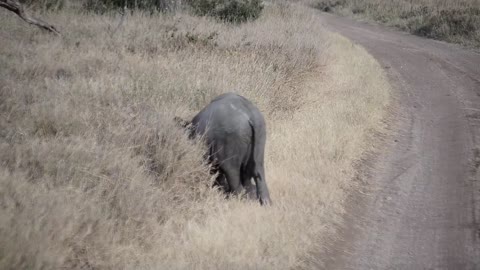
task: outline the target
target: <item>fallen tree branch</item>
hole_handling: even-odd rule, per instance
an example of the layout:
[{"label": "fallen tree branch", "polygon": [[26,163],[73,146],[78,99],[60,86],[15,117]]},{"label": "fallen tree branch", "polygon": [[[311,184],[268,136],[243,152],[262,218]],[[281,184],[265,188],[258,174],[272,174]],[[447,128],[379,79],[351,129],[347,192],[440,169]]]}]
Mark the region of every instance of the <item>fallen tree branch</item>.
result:
[{"label": "fallen tree branch", "polygon": [[60,35],[60,33],[54,26],[47,23],[39,19],[34,18],[30,16],[30,15],[26,13],[22,5],[18,1],[14,0],[0,0],[0,7],[1,7],[5,8],[15,13],[21,18],[28,23],[31,24],[35,25],[39,27],[55,34]]}]

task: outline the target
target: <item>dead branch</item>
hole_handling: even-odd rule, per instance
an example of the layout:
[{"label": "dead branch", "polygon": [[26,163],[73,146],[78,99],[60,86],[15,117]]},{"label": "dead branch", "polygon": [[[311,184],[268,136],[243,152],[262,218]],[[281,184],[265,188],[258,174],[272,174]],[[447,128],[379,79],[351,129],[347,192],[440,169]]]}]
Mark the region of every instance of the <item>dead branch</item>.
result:
[{"label": "dead branch", "polygon": [[26,13],[22,5],[16,0],[0,0],[0,7],[6,8],[7,9],[15,13],[21,18],[28,23],[31,24],[35,25],[39,27],[55,34],[60,35],[60,33],[54,26],[47,23],[39,19],[34,18],[30,16],[30,15]]}]

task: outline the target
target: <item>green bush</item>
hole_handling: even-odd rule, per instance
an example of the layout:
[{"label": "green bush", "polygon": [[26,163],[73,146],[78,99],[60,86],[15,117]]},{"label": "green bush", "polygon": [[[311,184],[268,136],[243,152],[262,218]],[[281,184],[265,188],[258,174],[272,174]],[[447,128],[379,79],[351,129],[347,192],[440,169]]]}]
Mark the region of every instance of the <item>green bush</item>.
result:
[{"label": "green bush", "polygon": [[414,34],[431,38],[451,40],[459,36],[469,38],[473,38],[480,24],[480,9],[470,8],[469,9],[455,10],[443,10],[436,14],[425,16],[422,21],[410,23],[410,28]]},{"label": "green bush", "polygon": [[24,0],[20,2],[31,8],[41,9],[50,10],[58,10],[62,9],[65,5],[66,0]]},{"label": "green bush", "polygon": [[321,1],[316,4],[315,7],[320,10],[326,12],[333,12],[334,9],[339,7],[343,7],[345,4],[345,0],[328,0],[324,1]]},{"label": "green bush", "polygon": [[192,0],[188,3],[193,9],[194,13],[201,16],[211,16],[220,19],[224,21],[236,23],[244,22],[248,20],[253,20],[259,17],[263,9],[263,5],[261,0]]},{"label": "green bush", "polygon": [[122,8],[126,5],[130,9],[139,9],[151,11],[165,11],[171,9],[176,4],[176,0],[123,0],[84,0],[84,7],[91,10],[102,13],[114,9]]},{"label": "green bush", "polygon": [[[211,16],[224,21],[236,23],[244,22],[248,20],[253,20],[259,17],[263,9],[262,0],[187,0],[182,3],[191,8],[196,15],[203,16]],[[153,12],[158,11],[166,11],[175,9],[180,2],[179,0],[94,0],[84,0],[84,6],[86,9],[101,13],[107,12],[111,10],[122,8],[126,5],[130,9],[140,9]],[[65,1],[63,0],[40,0],[43,1]]]}]

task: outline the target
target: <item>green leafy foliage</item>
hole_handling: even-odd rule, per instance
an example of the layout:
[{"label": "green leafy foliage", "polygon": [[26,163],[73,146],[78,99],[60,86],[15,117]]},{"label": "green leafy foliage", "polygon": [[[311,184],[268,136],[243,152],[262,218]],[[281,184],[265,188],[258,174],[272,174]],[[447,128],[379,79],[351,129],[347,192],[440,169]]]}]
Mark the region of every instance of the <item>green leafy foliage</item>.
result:
[{"label": "green leafy foliage", "polygon": [[353,1],[339,0],[318,0],[315,7],[325,12],[330,12],[344,15],[349,14],[354,16],[368,18],[388,25],[397,27],[413,34],[430,38],[448,41],[474,47],[480,47],[480,7],[477,0],[439,1],[417,0],[418,1],[404,0],[392,0],[388,1],[376,0],[357,0]]},{"label": "green leafy foliage", "polygon": [[153,11],[165,11],[170,9],[176,5],[177,1],[173,0],[111,0],[85,0],[84,7],[90,10],[102,13],[110,10],[115,9],[126,7],[130,9],[137,9]]},{"label": "green leafy foliage", "polygon": [[195,14],[202,16],[211,16],[219,19],[224,21],[236,23],[244,22],[248,20],[253,20],[259,17],[263,9],[263,5],[261,0],[194,0],[189,3],[193,10]]},{"label": "green leafy foliage", "polygon": [[[189,0],[182,2],[175,0],[88,0],[84,0],[83,5],[86,9],[100,13],[104,13],[113,10],[125,7],[125,6],[129,9],[138,9],[153,12],[175,10],[178,6],[186,7],[192,10],[194,14],[201,16],[210,16],[226,22],[235,23],[239,23],[258,18],[263,10],[262,0]],[[64,0],[42,0],[45,1],[66,1]]]},{"label": "green leafy foliage", "polygon": [[66,0],[25,0],[20,2],[32,8],[33,8],[49,10],[58,10],[63,9],[66,3]]}]

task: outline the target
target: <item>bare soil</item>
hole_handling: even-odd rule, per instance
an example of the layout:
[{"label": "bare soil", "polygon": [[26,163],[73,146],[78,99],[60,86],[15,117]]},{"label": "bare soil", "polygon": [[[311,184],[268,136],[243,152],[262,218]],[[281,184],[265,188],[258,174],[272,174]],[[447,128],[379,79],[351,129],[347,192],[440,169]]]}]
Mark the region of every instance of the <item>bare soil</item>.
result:
[{"label": "bare soil", "polygon": [[336,241],[328,257],[326,269],[480,269],[480,188],[478,168],[480,164],[480,53],[469,51],[447,43],[424,39],[374,25],[357,22],[347,18],[341,18],[328,14],[321,14],[326,28],[339,33],[362,45],[382,64],[394,86],[397,103],[391,125],[392,135],[385,139],[385,146],[370,162],[369,175],[361,180],[368,185],[366,195],[360,193],[352,195],[350,211],[345,215],[346,224],[342,229],[342,238]]}]

